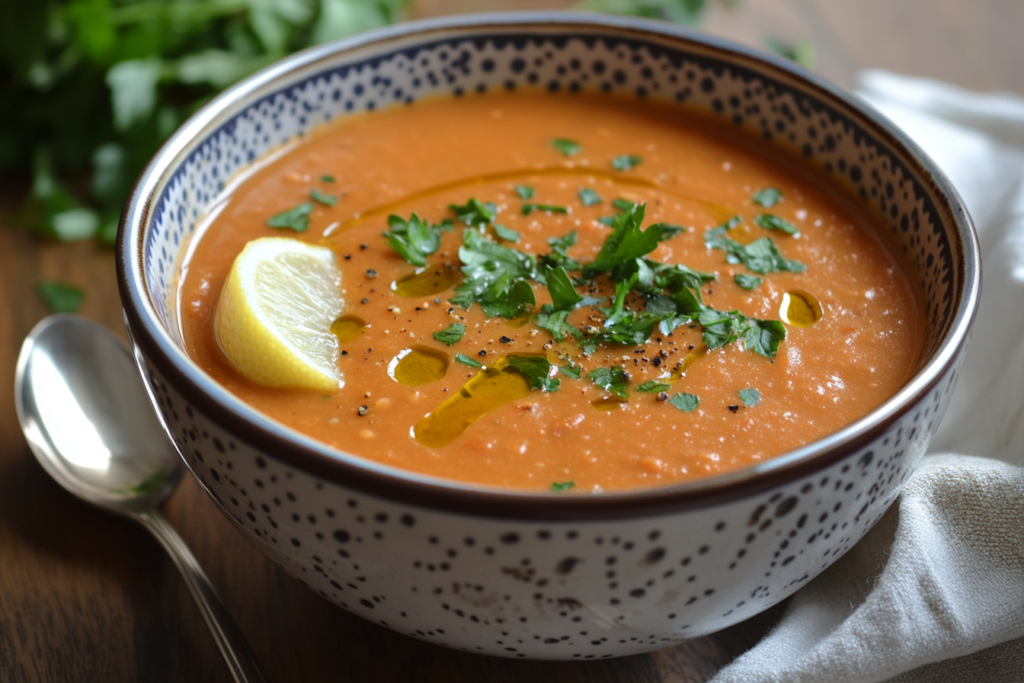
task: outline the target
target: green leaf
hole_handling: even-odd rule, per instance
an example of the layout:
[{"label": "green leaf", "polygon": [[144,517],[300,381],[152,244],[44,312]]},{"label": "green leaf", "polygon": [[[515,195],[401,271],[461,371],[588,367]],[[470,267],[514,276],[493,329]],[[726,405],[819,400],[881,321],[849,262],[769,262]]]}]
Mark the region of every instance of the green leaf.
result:
[{"label": "green leaf", "polygon": [[571,481],[566,481],[562,482],[553,482],[550,489],[554,492],[562,492],[571,489],[575,486],[575,482]]},{"label": "green leaf", "polygon": [[44,281],[36,285],[37,291],[53,313],[74,313],[78,311],[84,300],[84,291],[78,287],[58,281]]},{"label": "green leaf", "polygon": [[541,308],[541,310],[535,318],[535,322],[539,328],[548,331],[557,342],[562,342],[568,334],[577,339],[582,339],[583,334],[578,328],[567,323],[567,318],[570,312],[567,310],[555,311],[551,305],[547,304]]},{"label": "green leaf", "polygon": [[677,393],[669,398],[669,403],[684,412],[693,412],[699,405],[699,399],[696,395],[688,393]]},{"label": "green leaf", "polygon": [[388,239],[389,246],[404,259],[411,264],[419,266],[426,266],[425,256],[432,254],[439,248],[441,240],[441,233],[451,229],[450,221],[432,225],[413,212],[407,221],[394,214],[388,217],[389,230],[385,234]]},{"label": "green leaf", "polygon": [[583,276],[588,278],[601,273],[615,270],[653,251],[664,236],[664,229],[656,225],[649,227],[645,232],[641,228],[645,209],[645,205],[634,205],[631,210],[615,216],[615,228],[613,233],[607,237],[597,257],[583,268]]},{"label": "green leaf", "polygon": [[710,248],[723,250],[727,252],[727,263],[742,263],[751,271],[762,274],[787,271],[797,273],[805,271],[807,267],[796,261],[790,261],[784,258],[772,240],[767,237],[761,238],[747,245],[743,245],[731,239],[726,233],[736,224],[734,218],[728,223],[705,233],[705,244]]},{"label": "green leaf", "polygon": [[816,51],[812,42],[806,39],[789,42],[769,38],[766,42],[769,48],[778,54],[791,60],[809,69],[813,69],[816,64]]},{"label": "green leaf", "polygon": [[633,155],[623,154],[614,158],[611,163],[612,169],[619,171],[628,171],[642,163],[642,157]]},{"label": "green leaf", "polygon": [[96,234],[99,227],[99,217],[94,210],[86,208],[74,208],[53,215],[50,220],[50,226],[55,238],[64,242],[78,241],[90,238]]},{"label": "green leaf", "polygon": [[553,213],[568,214],[569,212],[566,207],[546,204],[527,203],[522,206],[521,212],[524,216],[528,215],[535,210],[545,211]]},{"label": "green leaf", "polygon": [[161,61],[155,58],[141,60],[128,60],[117,63],[106,73],[106,82],[111,92],[111,102],[114,115],[114,124],[118,130],[125,131],[138,122],[149,120],[155,111],[157,99],[157,86],[163,69]]},{"label": "green leaf", "polygon": [[320,13],[311,35],[313,45],[349,36],[383,26],[398,19],[397,12],[388,6],[396,3],[382,2],[373,2],[366,0],[320,0]]},{"label": "green leaf", "polygon": [[[694,26],[698,25],[709,3],[708,0],[584,0],[574,6],[574,9],[603,12],[654,19]],[[727,7],[734,7],[740,0],[724,0]]]},{"label": "green leaf", "polygon": [[545,269],[546,284],[551,296],[554,310],[565,311],[574,309],[583,299],[578,293],[569,278],[563,267]]},{"label": "green leaf", "polygon": [[334,183],[336,180],[335,176],[327,174],[320,176],[321,181],[322,181],[326,183]]},{"label": "green leaf", "polygon": [[628,212],[633,210],[638,204],[637,202],[621,198],[617,198],[612,201],[612,206],[621,212]]},{"label": "green leaf", "polygon": [[471,198],[465,205],[451,204],[449,206],[456,214],[457,218],[465,223],[468,227],[482,227],[491,223],[494,219],[497,213],[497,207],[494,203],[488,202],[481,202],[475,198]]},{"label": "green leaf", "polygon": [[268,226],[274,228],[290,229],[299,232],[305,232],[308,228],[310,215],[314,207],[313,202],[307,202],[271,217],[267,222]]},{"label": "green leaf", "polygon": [[178,60],[175,66],[176,76],[180,82],[193,85],[206,84],[218,89],[224,88],[268,63],[268,58],[256,57],[225,50],[211,49],[187,55]]},{"label": "green leaf", "polygon": [[77,44],[93,62],[102,62],[110,50],[115,46],[117,37],[115,27],[111,20],[109,0],[74,0],[64,8],[63,17],[73,27]]},{"label": "green leaf", "polygon": [[516,185],[514,189],[517,195],[522,199],[527,200],[533,198],[535,191],[533,187],[521,185]]},{"label": "green leaf", "polygon": [[613,366],[611,367],[600,367],[588,373],[587,377],[601,388],[622,398],[628,398],[628,392],[629,380],[628,375],[620,366]]},{"label": "green leaf", "polygon": [[580,270],[580,264],[568,255],[568,249],[576,244],[577,240],[576,231],[572,231],[565,236],[548,238],[547,243],[552,247],[552,251],[548,254],[541,256],[539,260],[542,269],[561,267],[568,271]]},{"label": "green leaf", "polygon": [[520,239],[520,235],[518,232],[500,224],[495,224],[494,227],[495,233],[500,239],[514,243],[518,243]]},{"label": "green leaf", "polygon": [[752,199],[753,203],[761,206],[765,208],[770,208],[782,200],[783,193],[779,190],[773,187],[769,187],[755,193]]},{"label": "green leaf", "polygon": [[652,380],[644,383],[637,386],[637,390],[642,392],[657,393],[664,391],[666,391],[671,388],[671,384],[656,380]]},{"label": "green leaf", "polygon": [[752,290],[762,284],[762,278],[741,273],[734,276],[734,282],[744,290]]},{"label": "green leaf", "polygon": [[475,230],[468,229],[463,232],[463,244],[459,250],[459,256],[465,281],[455,290],[455,296],[450,299],[452,303],[466,309],[470,308],[474,302],[479,302],[487,316],[515,317],[525,306],[535,304],[535,297],[529,281],[535,279],[535,261],[533,256],[492,242]]},{"label": "green leaf", "polygon": [[747,407],[754,407],[759,403],[761,399],[760,393],[755,388],[745,388],[738,391],[738,393],[741,400]]},{"label": "green leaf", "polygon": [[314,188],[311,193],[311,198],[320,203],[329,206],[333,206],[338,202],[338,195],[329,195],[316,188]]},{"label": "green leaf", "polygon": [[571,378],[576,380],[580,379],[581,375],[581,367],[574,365],[563,365],[558,368],[559,372],[564,375]]},{"label": "green leaf", "polygon": [[662,235],[661,240],[663,241],[686,232],[687,227],[663,222],[658,222],[648,227],[657,227],[662,230]]},{"label": "green leaf", "polygon": [[506,358],[510,366],[527,378],[531,383],[532,388],[553,392],[558,390],[560,383],[558,379],[550,377],[551,365],[549,361],[542,356],[523,356],[511,355]]},{"label": "green leaf", "polygon": [[456,322],[451,324],[442,331],[433,333],[433,338],[436,340],[449,346],[459,342],[464,336],[466,329],[464,325]]},{"label": "green leaf", "polygon": [[578,142],[569,139],[561,138],[555,138],[550,141],[550,145],[567,157],[580,153],[582,148]]},{"label": "green leaf", "polygon": [[755,222],[764,229],[769,230],[776,230],[784,232],[791,235],[799,235],[800,233],[797,227],[789,221],[772,214],[760,214],[755,218]]},{"label": "green leaf", "polygon": [[592,206],[600,203],[604,200],[597,192],[590,188],[583,187],[578,190],[578,195],[580,200],[584,206]]},{"label": "green leaf", "polygon": [[457,353],[455,356],[455,361],[472,368],[482,368],[483,364],[470,357],[467,356],[461,353]]}]

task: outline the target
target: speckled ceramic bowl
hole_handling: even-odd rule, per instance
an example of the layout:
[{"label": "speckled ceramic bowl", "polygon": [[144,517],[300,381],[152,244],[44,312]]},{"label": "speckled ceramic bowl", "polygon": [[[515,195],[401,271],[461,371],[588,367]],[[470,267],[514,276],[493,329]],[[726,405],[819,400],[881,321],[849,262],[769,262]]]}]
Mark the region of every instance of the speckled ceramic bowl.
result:
[{"label": "speckled ceramic bowl", "polygon": [[[127,325],[158,410],[191,472],[243,534],[310,589],[355,614],[416,638],[459,649],[503,656],[555,659],[605,658],[656,649],[737,623],[785,598],[837,560],[878,520],[924,452],[950,397],[979,299],[979,265],[976,239],[963,205],[942,174],[905,136],[864,104],[788,62],[662,24],[583,14],[536,13],[455,18],[402,25],[296,54],[225,92],[185,124],[154,158],[132,193],[118,240],[118,272]],[[897,395],[862,420],[820,441],[750,468],[707,480],[662,488],[592,496],[525,493],[468,486],[392,469],[322,445],[263,416],[217,385],[184,354],[171,300],[180,248],[232,178],[268,151],[331,119],[446,92],[471,98],[476,92],[534,86],[568,97],[579,91],[597,91],[677,103],[680,112],[699,111],[718,116],[742,135],[758,135],[797,155],[885,217],[886,228],[908,256],[927,298],[927,343],[919,371]]]}]

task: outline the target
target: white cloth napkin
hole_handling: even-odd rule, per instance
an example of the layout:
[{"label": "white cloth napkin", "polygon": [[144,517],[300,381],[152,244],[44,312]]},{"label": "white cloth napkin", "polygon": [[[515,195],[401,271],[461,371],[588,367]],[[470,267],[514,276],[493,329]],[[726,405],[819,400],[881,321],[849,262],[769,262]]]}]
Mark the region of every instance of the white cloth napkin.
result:
[{"label": "white cloth napkin", "polygon": [[1024,98],[1010,94],[976,94],[937,82],[872,71],[861,74],[858,93],[902,128],[939,164],[963,197],[979,231],[983,265],[982,299],[973,339],[952,402],[927,456],[908,482],[898,502],[854,549],[790,600],[779,623],[759,644],[719,672],[712,683],[826,681],[830,683],[892,681],[903,683],[1024,682],[1024,186]]}]

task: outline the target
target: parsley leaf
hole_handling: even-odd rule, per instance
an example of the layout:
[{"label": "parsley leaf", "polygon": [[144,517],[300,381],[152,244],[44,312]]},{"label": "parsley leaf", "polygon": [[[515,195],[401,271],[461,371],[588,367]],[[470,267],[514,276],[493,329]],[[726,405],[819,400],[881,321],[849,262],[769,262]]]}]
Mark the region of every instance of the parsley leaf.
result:
[{"label": "parsley leaf", "polygon": [[672,386],[668,383],[656,380],[652,380],[636,386],[638,391],[652,393],[659,393],[663,391],[666,391]]},{"label": "parsley leaf", "polygon": [[773,214],[760,214],[755,218],[755,222],[761,227],[766,230],[778,230],[793,235],[800,235],[799,229],[791,222]]},{"label": "parsley leaf", "polygon": [[533,198],[535,191],[533,187],[521,185],[516,185],[514,189],[517,195],[522,199],[527,200]]},{"label": "parsley leaf", "polygon": [[563,482],[553,482],[550,489],[554,492],[560,492],[565,491],[571,489],[575,486],[575,482],[571,481],[567,481]]},{"label": "parsley leaf", "polygon": [[559,138],[555,138],[550,141],[550,145],[567,157],[578,154],[582,149],[579,143],[571,139]]},{"label": "parsley leaf", "polygon": [[580,200],[584,206],[592,206],[601,203],[603,200],[601,196],[594,190],[590,188],[583,187],[578,189],[578,195]]},{"label": "parsley leaf", "polygon": [[568,249],[576,244],[577,240],[576,230],[574,230],[562,237],[558,238],[556,237],[548,238],[547,242],[552,247],[552,251],[548,254],[540,256],[539,261],[542,268],[540,269],[561,267],[568,271],[580,270],[580,264],[568,255]]},{"label": "parsley leaf", "polygon": [[558,370],[562,374],[573,379],[580,379],[581,375],[581,368],[578,366],[569,364],[571,365],[568,365],[559,366]]},{"label": "parsley leaf", "polygon": [[565,339],[566,335],[570,335],[578,340],[583,338],[583,333],[576,327],[567,323],[567,318],[570,312],[569,310],[564,310],[556,311],[553,306],[549,304],[544,304],[535,319],[537,326],[549,332],[557,342],[561,342]]},{"label": "parsley leaf", "polygon": [[448,206],[455,212],[458,219],[462,221],[469,227],[482,227],[491,223],[497,214],[497,206],[491,202],[481,202],[475,198],[471,198],[465,205],[460,205],[453,203]]},{"label": "parsley leaf", "polygon": [[627,171],[642,163],[642,157],[627,154],[623,154],[615,157],[611,162],[612,168],[618,171]]},{"label": "parsley leaf", "polygon": [[554,205],[533,203],[525,203],[521,210],[522,215],[526,216],[535,210],[545,211],[553,213],[568,214],[569,210],[566,207]]},{"label": "parsley leaf", "polygon": [[742,263],[751,271],[762,274],[786,271],[798,273],[806,270],[806,266],[798,262],[785,259],[772,240],[765,236],[745,246],[731,239],[726,233],[742,220],[737,216],[725,224],[705,233],[705,244],[710,248],[727,251],[727,263]]},{"label": "parsley leaf", "polygon": [[268,219],[267,224],[269,227],[290,229],[298,232],[305,232],[308,228],[310,215],[314,207],[313,202],[308,202],[275,215]]},{"label": "parsley leaf", "polygon": [[316,188],[314,188],[311,193],[311,198],[317,202],[329,206],[333,206],[338,202],[338,195],[329,195]]},{"label": "parsley leaf", "polygon": [[328,183],[332,183],[336,180],[334,176],[333,175],[325,174],[320,177],[321,181]]},{"label": "parsley leaf", "polygon": [[763,280],[759,277],[749,275],[740,273],[735,275],[734,278],[735,283],[744,290],[751,290],[761,285]]},{"label": "parsley leaf", "polygon": [[[583,277],[588,278],[604,272],[611,272],[653,251],[661,240],[665,232],[664,228],[657,225],[651,226],[645,231],[640,229],[646,207],[642,205],[633,205],[630,209],[614,217],[614,231],[605,241],[597,257],[583,268]],[[613,279],[621,279],[613,272]]]},{"label": "parsley leaf", "polygon": [[551,366],[550,362],[542,356],[519,356],[511,355],[506,358],[510,366],[529,380],[533,389],[542,389],[549,392],[557,391],[561,382],[556,378],[549,377]]},{"label": "parsley leaf", "polygon": [[588,378],[601,388],[622,398],[628,398],[628,374],[620,366],[613,366],[611,367],[600,367],[587,374]]},{"label": "parsley leaf", "polygon": [[450,346],[462,340],[466,330],[464,325],[460,323],[453,323],[442,331],[433,333],[433,339]]},{"label": "parsley leaf", "polygon": [[738,393],[741,400],[747,407],[754,407],[760,402],[761,398],[760,394],[757,389],[750,388],[740,389]]},{"label": "parsley leaf", "polygon": [[750,318],[737,311],[723,312],[705,306],[696,318],[703,328],[703,339],[710,351],[742,339],[747,349],[768,358],[774,358],[780,342],[785,339],[786,333],[784,325],[780,321]]},{"label": "parsley leaf", "polygon": [[766,208],[770,208],[782,200],[783,193],[779,190],[773,187],[769,187],[755,193],[752,199],[753,203]]},{"label": "parsley leaf", "polygon": [[518,232],[500,224],[495,224],[494,227],[495,233],[500,239],[514,243],[518,243],[520,239],[520,236]]},{"label": "parsley leaf", "polygon": [[416,266],[426,266],[425,256],[433,253],[439,248],[442,232],[451,230],[452,226],[451,221],[447,220],[441,224],[430,225],[426,220],[421,218],[414,212],[407,221],[394,213],[388,217],[389,230],[383,234],[388,238],[388,245],[406,261]]},{"label": "parsley leaf", "polygon": [[660,227],[663,231],[662,240],[665,240],[683,233],[688,229],[684,226],[676,225],[663,222],[659,222],[648,227]]},{"label": "parsley leaf", "polygon": [[616,198],[612,203],[613,207],[622,212],[628,212],[633,210],[639,203],[622,198]]},{"label": "parsley leaf", "polygon": [[669,402],[677,408],[685,412],[693,412],[699,405],[699,398],[695,395],[688,393],[678,393],[669,398]]},{"label": "parsley leaf", "polygon": [[482,368],[484,365],[474,359],[465,355],[461,353],[457,353],[454,359],[455,361],[472,368]]},{"label": "parsley leaf", "polygon": [[54,313],[74,313],[78,311],[84,301],[85,295],[81,288],[58,281],[44,281],[36,284],[36,290],[50,310]]},{"label": "parsley leaf", "polygon": [[564,268],[560,267],[548,268],[545,273],[546,283],[552,299],[553,309],[558,310],[573,310],[583,299],[575,289]]},{"label": "parsley leaf", "polygon": [[463,244],[459,250],[459,257],[463,265],[462,272],[466,279],[455,291],[455,296],[448,300],[465,309],[469,309],[474,302],[479,302],[488,317],[515,317],[524,306],[536,304],[532,287],[527,280],[535,279],[535,260],[533,256],[492,242],[475,230],[468,229],[463,232]]}]

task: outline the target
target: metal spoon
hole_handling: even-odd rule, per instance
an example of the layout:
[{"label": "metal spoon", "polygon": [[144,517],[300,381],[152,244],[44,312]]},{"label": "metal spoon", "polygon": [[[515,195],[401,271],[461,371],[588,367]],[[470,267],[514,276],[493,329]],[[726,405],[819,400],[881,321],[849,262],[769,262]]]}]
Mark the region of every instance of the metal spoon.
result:
[{"label": "metal spoon", "polygon": [[76,496],[102,508],[128,517],[144,525],[170,554],[238,683],[257,683],[265,681],[253,653],[192,553],[157,509],[171,494],[183,475],[183,464],[153,411],[130,350],[107,329],[78,316],[54,315],[39,322],[26,339],[19,355],[15,379],[15,399],[18,416],[29,445],[44,469],[61,485]]}]

